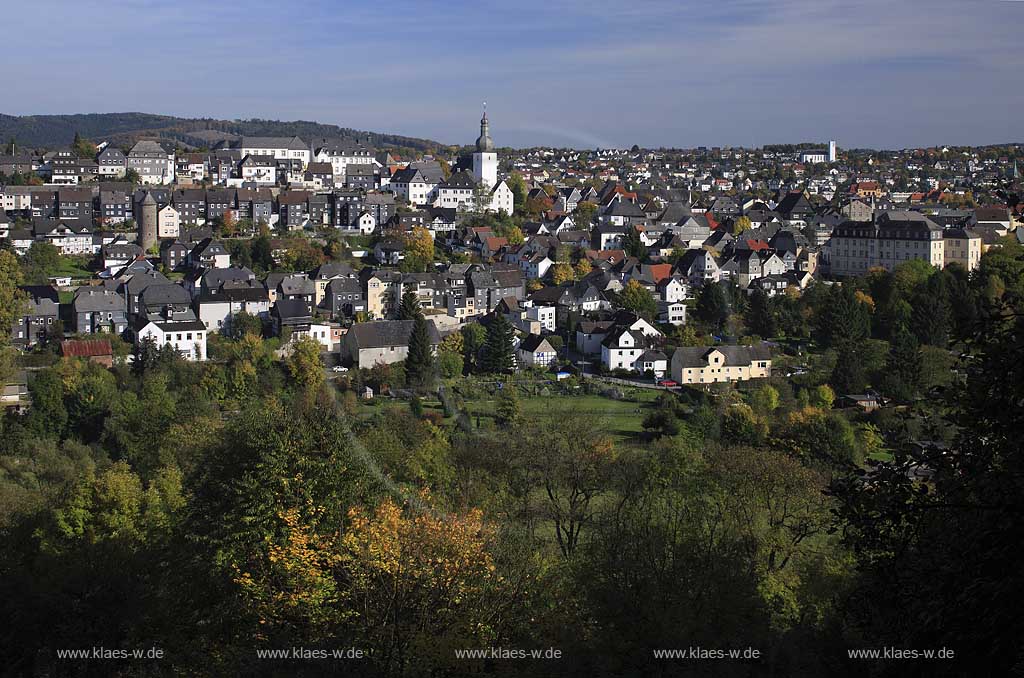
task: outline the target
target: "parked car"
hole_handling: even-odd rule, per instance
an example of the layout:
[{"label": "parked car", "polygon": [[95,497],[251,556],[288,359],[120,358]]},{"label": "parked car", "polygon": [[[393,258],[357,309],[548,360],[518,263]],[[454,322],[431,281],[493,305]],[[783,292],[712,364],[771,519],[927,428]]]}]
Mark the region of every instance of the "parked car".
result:
[{"label": "parked car", "polygon": [[349,368],[342,366],[339,365],[332,368],[332,371],[336,373],[340,373],[347,372]]},{"label": "parked car", "polygon": [[657,381],[657,385],[664,387],[677,387],[678,383],[673,380],[669,379],[664,379],[664,378]]}]

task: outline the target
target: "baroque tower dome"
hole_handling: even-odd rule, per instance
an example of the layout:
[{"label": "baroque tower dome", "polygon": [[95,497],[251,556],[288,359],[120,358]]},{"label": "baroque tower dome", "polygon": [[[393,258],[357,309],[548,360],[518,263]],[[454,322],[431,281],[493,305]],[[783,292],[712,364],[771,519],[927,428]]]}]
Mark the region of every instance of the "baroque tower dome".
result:
[{"label": "baroque tower dome", "polygon": [[480,135],[476,141],[476,148],[477,152],[494,152],[494,145],[489,133],[489,123],[486,112],[486,109],[480,122]]}]

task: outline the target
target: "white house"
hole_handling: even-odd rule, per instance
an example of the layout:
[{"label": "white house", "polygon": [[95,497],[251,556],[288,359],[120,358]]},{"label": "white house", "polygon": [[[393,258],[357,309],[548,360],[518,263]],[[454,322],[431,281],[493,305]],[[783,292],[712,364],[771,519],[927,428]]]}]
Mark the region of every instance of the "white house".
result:
[{"label": "white house", "polygon": [[148,320],[136,333],[136,340],[137,344],[148,338],[152,338],[157,346],[171,345],[184,359],[191,361],[202,361],[206,359],[207,353],[206,328],[204,324],[198,320],[186,321],[160,321]]},{"label": "white house", "polygon": [[554,332],[556,328],[556,307],[550,306],[527,306],[526,313],[528,319],[539,322],[542,329],[549,332]]},{"label": "white house", "polygon": [[270,306],[268,292],[263,285],[243,287],[233,287],[225,286],[209,293],[202,294],[196,298],[195,303],[199,319],[207,330],[229,332],[233,316],[243,312],[262,318],[269,318]]},{"label": "white house", "polygon": [[311,156],[309,145],[298,137],[243,137],[237,146],[243,155],[264,156],[270,156],[277,160],[299,160],[304,168],[310,161]]},{"label": "white house", "polygon": [[519,367],[536,367],[545,368],[550,366],[556,361],[557,355],[556,351],[546,339],[538,335],[530,334],[521,341],[517,349],[517,358]]},{"label": "white house", "polygon": [[662,323],[672,324],[677,326],[686,324],[686,306],[682,301],[674,302],[658,301],[658,321]]},{"label": "white house", "polygon": [[158,210],[157,232],[158,238],[162,239],[169,238],[177,238],[180,234],[180,217],[179,213],[171,203]]},{"label": "white house", "polygon": [[642,354],[635,362],[635,368],[638,372],[643,373],[651,372],[657,378],[663,378],[668,371],[668,359],[666,355],[659,350],[649,349]]},{"label": "white house", "polygon": [[641,332],[624,327],[620,327],[608,334],[601,344],[601,361],[606,370],[633,370],[638,359],[647,349],[650,343],[648,338]]}]

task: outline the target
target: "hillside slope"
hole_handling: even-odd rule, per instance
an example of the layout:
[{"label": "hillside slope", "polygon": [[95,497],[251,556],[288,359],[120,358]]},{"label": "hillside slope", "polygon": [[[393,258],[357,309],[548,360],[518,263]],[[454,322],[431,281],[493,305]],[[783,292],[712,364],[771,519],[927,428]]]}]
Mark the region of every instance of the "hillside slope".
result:
[{"label": "hillside slope", "polygon": [[298,136],[307,141],[325,138],[361,141],[377,148],[390,148],[429,152],[443,145],[436,141],[390,134],[362,131],[309,121],[243,120],[221,120],[206,118],[185,118],[145,113],[124,113],[15,116],[0,114],[0,139],[5,143],[13,137],[22,147],[53,148],[70,144],[76,133],[95,141],[109,141],[118,145],[128,145],[141,138],[157,138],[170,140],[189,146],[208,146],[222,139],[230,140],[242,136]]}]

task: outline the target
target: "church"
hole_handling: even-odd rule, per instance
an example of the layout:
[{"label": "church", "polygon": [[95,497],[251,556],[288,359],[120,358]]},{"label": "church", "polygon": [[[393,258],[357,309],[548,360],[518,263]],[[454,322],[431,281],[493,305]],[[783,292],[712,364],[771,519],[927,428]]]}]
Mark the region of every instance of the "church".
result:
[{"label": "church", "polygon": [[499,181],[497,176],[498,160],[489,131],[489,121],[485,110],[480,123],[480,134],[476,141],[474,152],[471,159],[471,170],[465,166],[469,165],[469,159],[461,159],[452,175],[445,181],[438,185],[433,206],[438,207],[472,209],[475,204],[485,210],[505,213],[511,215],[514,209],[514,195],[503,179]]}]

